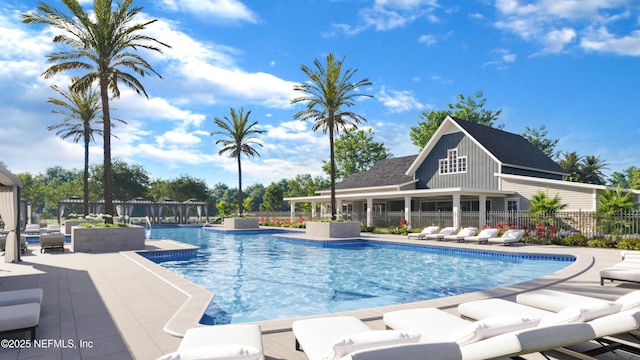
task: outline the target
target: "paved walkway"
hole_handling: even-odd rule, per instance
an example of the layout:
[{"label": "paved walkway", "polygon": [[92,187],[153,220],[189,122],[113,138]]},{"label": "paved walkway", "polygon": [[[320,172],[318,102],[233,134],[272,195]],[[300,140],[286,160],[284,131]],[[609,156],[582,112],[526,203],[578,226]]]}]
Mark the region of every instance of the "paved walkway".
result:
[{"label": "paved walkway", "polygon": [[[168,333],[178,334],[189,327],[198,326],[197,322],[209,301],[211,294],[134,253],[83,254],[67,251],[40,254],[37,245],[31,245],[19,264],[0,262],[0,291],[36,287],[45,289],[40,322],[36,334],[39,341],[28,348],[0,348],[0,359],[154,359],[177,348],[181,339]],[[373,328],[385,328],[380,319],[385,311],[414,307],[438,307],[454,312],[457,304],[475,299],[498,296],[513,299],[516,293],[539,287],[546,287],[612,299],[639,286],[618,282],[599,285],[598,270],[620,260],[620,251],[610,249],[570,248],[551,246],[490,246],[491,250],[523,252],[540,252],[578,255],[578,261],[564,270],[543,278],[512,286],[453,297],[374,309],[349,312],[365,320]],[[303,353],[294,350],[294,338],[289,329],[294,318],[260,323],[264,333],[264,343],[267,359],[306,359]],[[152,241],[148,243],[148,250],[180,248],[180,244],[170,241]],[[446,243],[445,246],[488,249],[487,245]],[[383,236],[388,241],[406,242],[406,237]],[[9,335],[10,339],[23,339],[23,334]],[[433,245],[444,245],[437,242],[428,242]]]}]

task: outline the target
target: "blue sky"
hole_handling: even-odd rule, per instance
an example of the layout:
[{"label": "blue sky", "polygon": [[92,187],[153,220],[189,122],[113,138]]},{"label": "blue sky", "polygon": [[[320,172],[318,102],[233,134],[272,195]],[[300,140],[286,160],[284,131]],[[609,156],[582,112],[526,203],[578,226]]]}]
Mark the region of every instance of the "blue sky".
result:
[{"label": "blue sky", "polygon": [[[243,185],[265,184],[302,174],[322,175],[322,161],[329,159],[328,136],[311,132],[311,124],[293,120],[293,114],[302,108],[289,102],[296,96],[292,86],[306,80],[299,68],[331,53],[346,57],[345,67],[358,69],[355,79],[369,78],[373,85],[361,90],[374,98],[360,100],[354,110],[369,120],[361,127],[371,128],[395,157],[419,153],[408,135],[422,111],[443,110],[461,94],[469,95],[483,89],[488,108],[504,110],[498,122],[506,131],[521,134],[525,127],[546,126],[549,137],[560,139],[557,150],[599,156],[609,164],[607,174],[640,164],[640,4],[634,0],[473,0],[452,3],[438,0],[136,0],[134,5],[144,7],[140,20],[159,19],[147,33],[172,46],[161,54],[142,53],[164,78],[150,77],[141,80],[151,98],[147,99],[123,88],[122,98],[112,101],[113,115],[129,123],[114,130],[119,138],[112,141],[112,155],[128,163],[142,165],[153,178],[172,179],[184,174],[203,179],[211,186],[219,182],[237,188],[237,163],[226,156],[220,156],[210,132],[216,130],[212,118],[228,115],[230,107],[244,108],[265,132],[259,158],[243,159]],[[36,8],[36,0],[0,1],[0,158],[12,172],[38,174],[53,166],[82,169],[83,145],[59,139],[46,128],[63,120],[45,100],[54,94],[48,85],[67,86],[71,73],[46,80],[40,76],[47,66],[45,55],[53,50],[51,28],[20,23],[20,14]],[[100,140],[90,148],[91,163],[101,163],[103,146]],[[49,0],[50,4],[62,9],[61,1]],[[92,1],[80,1],[90,10]]]}]

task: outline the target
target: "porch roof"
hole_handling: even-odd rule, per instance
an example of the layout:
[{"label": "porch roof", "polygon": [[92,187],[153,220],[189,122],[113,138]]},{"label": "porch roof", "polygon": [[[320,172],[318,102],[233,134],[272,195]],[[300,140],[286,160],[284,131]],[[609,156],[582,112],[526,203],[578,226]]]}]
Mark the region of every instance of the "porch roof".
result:
[{"label": "porch roof", "polygon": [[[396,198],[401,199],[407,196],[412,197],[431,197],[451,195],[456,194],[472,196],[479,196],[484,195],[490,197],[507,197],[515,194],[511,191],[491,191],[467,188],[447,188],[443,189],[417,189],[397,191],[378,191],[351,193],[336,193],[336,199],[343,200],[363,200],[369,197],[379,199],[391,199]],[[296,202],[327,201],[330,200],[330,195],[316,195],[318,196],[298,197],[292,197],[284,198],[285,201]]]}]

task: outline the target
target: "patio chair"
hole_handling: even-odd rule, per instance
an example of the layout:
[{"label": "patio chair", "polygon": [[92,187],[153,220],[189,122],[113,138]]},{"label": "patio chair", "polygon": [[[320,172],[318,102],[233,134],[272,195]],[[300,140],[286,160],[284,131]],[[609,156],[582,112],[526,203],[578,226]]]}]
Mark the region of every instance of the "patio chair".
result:
[{"label": "patio chair", "polygon": [[500,237],[492,237],[487,240],[487,243],[491,244],[495,243],[502,244],[506,246],[510,244],[519,242],[524,235],[526,230],[508,230]]},{"label": "patio chair", "polygon": [[[27,248],[27,244],[25,236],[21,233],[20,242],[20,248],[22,253],[24,254]],[[0,251],[5,251],[6,247],[6,242],[7,236],[6,234],[4,235],[0,235]]]},{"label": "patio chair", "polygon": [[261,329],[259,325],[249,324],[228,324],[230,325],[208,326],[194,328],[187,330],[176,351],[158,358],[158,360],[189,359],[209,359],[214,360],[218,359],[231,360],[235,359],[252,360],[264,360],[264,353]]},{"label": "patio chair", "polygon": [[439,226],[430,226],[423,228],[423,230],[419,233],[412,233],[408,234],[408,238],[411,239],[416,239],[420,240],[425,239],[426,234],[427,235],[434,234],[439,230]]},{"label": "patio chair", "polygon": [[48,234],[60,233],[61,231],[61,226],[58,224],[48,224],[45,231]]},{"label": "patio chair", "polygon": [[462,359],[459,346],[453,342],[447,342],[417,343],[420,338],[420,334],[410,331],[392,330],[373,330],[356,317],[350,316],[335,316],[294,321],[292,328],[296,341],[296,350],[304,351],[309,360],[369,360],[392,359],[414,360],[425,359]]},{"label": "patio chair", "polygon": [[57,248],[64,252],[65,235],[58,233],[56,234],[44,234],[40,236],[41,253],[44,253],[48,249],[53,249]]},{"label": "patio chair", "polygon": [[[518,294],[516,298],[517,303],[553,312],[559,312],[570,306],[581,303],[594,302],[600,301],[607,302],[608,300],[594,297],[575,294],[567,292],[545,289],[537,290]],[[640,308],[640,290],[635,290],[617,298],[614,302],[622,305],[621,311],[630,310],[636,308]]]},{"label": "patio chair", "polygon": [[612,282],[616,280],[621,281],[640,283],[640,255],[631,253],[623,254],[624,258],[621,262],[617,263],[610,267],[604,268],[600,270],[600,284],[604,286],[604,280],[609,280]]},{"label": "patio chair", "polygon": [[499,229],[491,228],[486,228],[488,229],[483,229],[478,235],[472,236],[468,236],[463,239],[462,242],[467,242],[471,241],[481,243],[486,243],[490,238],[494,237],[498,234],[500,230]]},{"label": "patio chair", "polygon": [[29,236],[29,235],[33,236],[36,235],[40,235],[41,231],[40,225],[38,224],[27,224],[24,231],[24,234]]},{"label": "patio chair", "polygon": [[461,230],[456,234],[446,235],[441,239],[445,241],[454,240],[460,242],[460,241],[464,241],[464,238],[467,237],[475,235],[478,230],[478,228],[472,227],[466,227]]},{"label": "patio chair", "polygon": [[446,227],[441,230],[438,233],[425,235],[425,239],[430,240],[441,240],[441,239],[445,237],[443,236],[450,235],[456,232],[458,228],[456,227]]}]

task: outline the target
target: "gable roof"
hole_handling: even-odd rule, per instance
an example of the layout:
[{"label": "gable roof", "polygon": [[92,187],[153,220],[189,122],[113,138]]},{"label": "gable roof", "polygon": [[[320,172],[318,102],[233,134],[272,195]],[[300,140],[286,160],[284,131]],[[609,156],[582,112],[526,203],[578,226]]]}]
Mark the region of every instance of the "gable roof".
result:
[{"label": "gable roof", "polygon": [[441,136],[453,132],[461,131],[503,166],[539,171],[563,175],[569,175],[564,169],[521,135],[511,133],[498,129],[448,116],[441,125],[407,171],[407,174],[413,174],[424,160]]},{"label": "gable roof", "polygon": [[414,161],[417,155],[385,159],[378,162],[367,171],[356,173],[350,175],[342,181],[336,184],[336,189],[349,189],[401,185],[415,181],[413,177],[405,174],[407,170]]}]

